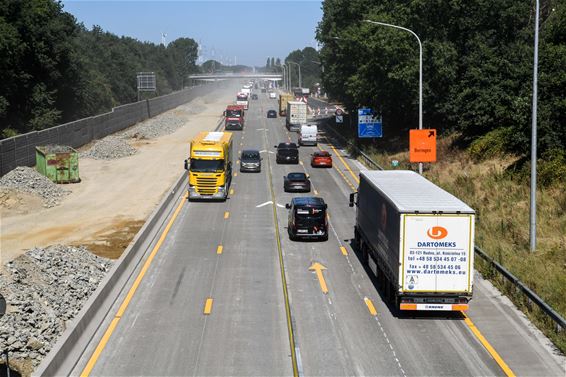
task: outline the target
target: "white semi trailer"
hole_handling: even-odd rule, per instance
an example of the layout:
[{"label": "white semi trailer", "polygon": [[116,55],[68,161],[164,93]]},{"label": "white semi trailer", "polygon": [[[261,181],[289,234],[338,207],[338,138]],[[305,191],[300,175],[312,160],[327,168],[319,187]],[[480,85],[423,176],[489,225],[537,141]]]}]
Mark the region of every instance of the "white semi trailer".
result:
[{"label": "white semi trailer", "polygon": [[463,311],[468,309],[469,302],[472,297],[474,264],[474,210],[459,199],[413,171],[361,171],[360,176],[359,192],[350,196],[350,206],[356,205],[355,241],[363,261],[381,282],[386,294],[400,310],[426,310]]}]

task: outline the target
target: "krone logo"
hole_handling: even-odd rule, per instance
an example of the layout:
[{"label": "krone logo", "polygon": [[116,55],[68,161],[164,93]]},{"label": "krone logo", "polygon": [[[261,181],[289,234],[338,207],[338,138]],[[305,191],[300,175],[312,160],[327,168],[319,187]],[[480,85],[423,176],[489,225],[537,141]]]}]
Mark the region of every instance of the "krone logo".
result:
[{"label": "krone logo", "polygon": [[445,238],[448,234],[448,231],[443,227],[438,226],[434,226],[427,231],[427,235],[431,238],[437,240]]}]

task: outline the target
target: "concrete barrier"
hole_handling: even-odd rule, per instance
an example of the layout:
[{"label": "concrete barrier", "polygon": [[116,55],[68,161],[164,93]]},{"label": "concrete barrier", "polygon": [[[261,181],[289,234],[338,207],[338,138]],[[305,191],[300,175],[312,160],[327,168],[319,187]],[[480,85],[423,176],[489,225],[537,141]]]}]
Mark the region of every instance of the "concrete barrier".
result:
[{"label": "concrete barrier", "polygon": [[[58,376],[70,374],[91,340],[101,325],[130,278],[145,256],[151,249],[153,235],[157,235],[161,227],[167,220],[175,209],[174,204],[183,194],[187,178],[186,172],[183,172],[134,238],[130,244],[105,277],[97,289],[85,303],[82,309],[68,325],[67,329],[58,340],[47,356],[33,374],[35,376]],[[214,130],[218,131],[223,125],[222,117]]]},{"label": "concrete barrier", "polygon": [[110,112],[78,120],[60,125],[41,131],[35,131],[0,141],[0,177],[19,166],[35,166],[35,147],[50,144],[68,145],[74,148],[78,148],[94,140],[99,139],[169,110],[210,92],[219,87],[220,83],[211,83],[211,84],[190,88],[162,96],[116,107]]}]

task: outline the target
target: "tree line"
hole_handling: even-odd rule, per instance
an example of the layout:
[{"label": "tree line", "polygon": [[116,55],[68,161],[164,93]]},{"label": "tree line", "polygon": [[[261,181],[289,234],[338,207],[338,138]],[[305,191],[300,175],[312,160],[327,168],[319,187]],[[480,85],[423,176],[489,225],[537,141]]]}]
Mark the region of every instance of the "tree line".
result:
[{"label": "tree line", "polygon": [[65,11],[61,3],[54,0],[0,0],[0,122],[2,126],[1,138],[51,127],[57,124],[105,112],[118,105],[135,101],[137,97],[136,73],[144,71],[156,72],[157,95],[181,89],[186,83],[186,75],[199,70],[195,63],[198,56],[198,45],[192,38],[180,38],[164,46],[115,35],[95,26],[90,30]]},{"label": "tree line", "polygon": [[[317,39],[323,46],[320,53],[324,69],[322,76],[323,85],[330,95],[352,110],[364,105],[374,107],[382,114],[385,135],[403,135],[418,124],[418,86],[419,52],[416,38],[408,32],[363,22],[368,19],[410,28],[421,38],[423,50],[423,94],[424,128],[438,128],[440,133],[457,132],[462,143],[482,158],[501,153],[510,153],[527,156],[530,149],[534,22],[534,2],[525,0],[420,0],[408,1],[386,0],[328,0],[323,3],[323,17],[317,28]],[[541,0],[539,56],[538,147],[543,160],[566,163],[566,0]]]}]

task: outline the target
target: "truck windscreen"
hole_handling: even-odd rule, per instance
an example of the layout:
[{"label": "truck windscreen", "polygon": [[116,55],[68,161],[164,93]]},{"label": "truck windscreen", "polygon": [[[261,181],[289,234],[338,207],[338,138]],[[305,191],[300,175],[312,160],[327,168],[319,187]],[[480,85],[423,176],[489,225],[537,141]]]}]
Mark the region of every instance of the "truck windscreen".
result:
[{"label": "truck windscreen", "polygon": [[241,117],[241,110],[226,110],[226,117]]},{"label": "truck windscreen", "polygon": [[191,159],[190,164],[190,171],[195,172],[216,172],[224,170],[224,160],[209,160],[195,159]]}]

